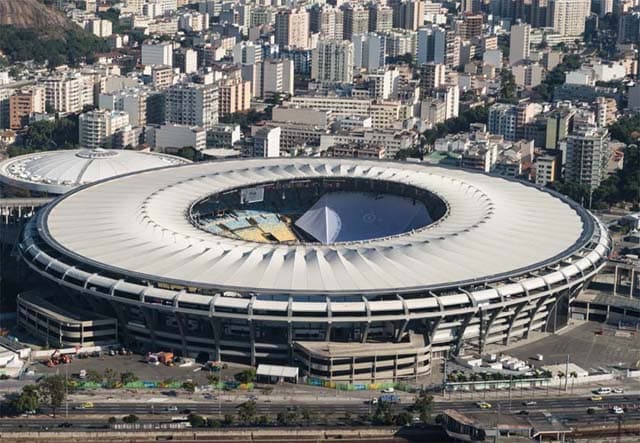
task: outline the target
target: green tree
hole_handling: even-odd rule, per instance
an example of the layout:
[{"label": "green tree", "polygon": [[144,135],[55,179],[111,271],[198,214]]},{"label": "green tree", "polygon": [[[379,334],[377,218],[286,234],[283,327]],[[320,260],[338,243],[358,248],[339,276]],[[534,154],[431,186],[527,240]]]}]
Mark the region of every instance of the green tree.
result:
[{"label": "green tree", "polygon": [[418,414],[419,414],[420,420],[425,423],[429,422],[433,409],[433,396],[429,395],[422,391],[416,398],[411,408],[411,410]]},{"label": "green tree", "polygon": [[377,406],[376,410],[373,417],[373,423],[379,425],[383,425],[387,426],[393,424],[394,419],[391,402],[380,401]]},{"label": "green tree", "polygon": [[516,94],[517,88],[514,76],[510,69],[502,69],[500,74],[501,82],[501,100],[505,102],[512,103],[517,103],[517,98]]},{"label": "green tree", "polygon": [[124,416],[122,419],[123,422],[128,424],[132,424],[137,422],[139,421],[139,417],[133,414],[129,414],[131,415]]},{"label": "green tree", "polygon": [[138,376],[132,372],[128,371],[120,374],[120,380],[123,385],[125,385],[129,383],[135,382],[139,380]]},{"label": "green tree", "polygon": [[242,383],[251,383],[255,381],[256,377],[256,369],[254,368],[248,368],[239,373],[235,376],[238,381]]},{"label": "green tree", "polygon": [[108,422],[107,420],[108,424],[115,424],[117,421],[116,417],[112,416],[113,417],[109,417]]},{"label": "green tree", "polygon": [[234,424],[234,416],[230,414],[226,414],[225,413],[223,422],[225,426],[230,426]]},{"label": "green tree", "polygon": [[112,389],[115,387],[117,382],[119,378],[117,373],[114,369],[110,368],[106,368],[103,375],[105,382],[107,388]]},{"label": "green tree", "polygon": [[397,414],[394,418],[394,423],[399,426],[405,426],[411,423],[411,422],[413,418],[412,414],[407,411],[401,411],[401,412]]},{"label": "green tree", "polygon": [[182,383],[182,388],[191,393],[195,392],[196,385],[195,384],[193,381],[186,381]]},{"label": "green tree", "polygon": [[91,369],[87,371],[86,376],[86,380],[93,383],[102,383],[103,379],[103,376],[98,371]]},{"label": "green tree", "polygon": [[187,416],[188,420],[192,427],[197,428],[205,427],[207,424],[207,422],[205,418],[199,415],[191,413]]},{"label": "green tree", "polygon": [[238,416],[240,421],[245,425],[252,423],[256,416],[257,410],[256,402],[252,400],[239,404],[238,408]]},{"label": "green tree", "polygon": [[33,385],[27,385],[23,387],[21,392],[19,396],[13,400],[12,408],[18,413],[24,413],[30,411],[34,411],[38,409],[40,405],[40,400],[37,387]]},{"label": "green tree", "polygon": [[68,389],[67,383],[65,377],[61,375],[54,375],[45,378],[39,383],[38,388],[40,399],[50,407],[54,416],[55,416],[57,408],[61,407],[66,398]]}]

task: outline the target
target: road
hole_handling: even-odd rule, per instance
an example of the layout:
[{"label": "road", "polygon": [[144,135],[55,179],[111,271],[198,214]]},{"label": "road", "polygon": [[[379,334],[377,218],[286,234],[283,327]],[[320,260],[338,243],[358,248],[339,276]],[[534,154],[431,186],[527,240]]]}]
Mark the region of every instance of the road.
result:
[{"label": "road", "polygon": [[[55,430],[62,423],[67,422],[72,423],[74,429],[92,429],[105,427],[107,419],[112,416],[120,417],[130,414],[139,415],[141,422],[169,422],[172,417],[184,416],[190,412],[209,417],[222,417],[226,414],[236,415],[238,402],[212,400],[208,402],[176,402],[166,401],[161,403],[147,402],[143,403],[133,402],[94,402],[93,408],[81,408],[81,403],[69,403],[68,417],[64,406],[59,410],[56,418],[43,415],[32,417],[0,419],[0,429],[26,428]],[[618,405],[627,408],[627,412],[621,416],[625,422],[640,421],[640,397],[636,395],[614,395],[604,397],[602,401],[592,401],[587,397],[568,397],[537,399],[535,406],[525,407],[522,400],[490,400],[492,408],[481,412],[489,414],[526,411],[550,413],[554,418],[571,426],[577,423],[591,424],[596,423],[615,423],[620,418],[608,411],[612,405]],[[292,407],[307,409],[312,416],[326,416],[328,412],[338,419],[348,413],[353,417],[374,411],[376,407],[362,402],[333,402],[329,405],[325,402],[302,404],[278,404],[261,399],[257,400],[257,415],[272,415],[286,411]],[[473,401],[435,402],[434,415],[446,409],[455,409],[462,412],[477,412],[481,411]],[[588,407],[599,407],[603,409],[592,414],[587,413]],[[396,412],[409,405],[409,403],[394,406]],[[178,411],[168,409],[175,406]],[[45,409],[43,413],[51,413]]]}]

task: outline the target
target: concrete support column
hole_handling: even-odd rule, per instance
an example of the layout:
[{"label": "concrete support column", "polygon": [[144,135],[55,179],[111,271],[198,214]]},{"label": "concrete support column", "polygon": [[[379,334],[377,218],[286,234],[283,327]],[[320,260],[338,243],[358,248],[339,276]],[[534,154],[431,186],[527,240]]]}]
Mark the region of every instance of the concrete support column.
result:
[{"label": "concrete support column", "polygon": [[183,314],[177,311],[174,313],[176,320],[181,337],[182,351],[182,355],[186,357],[188,355],[187,334],[188,330],[186,322]]},{"label": "concrete support column", "polygon": [[633,268],[631,268],[630,271],[630,286],[629,297],[632,298],[633,298],[634,289],[635,277],[635,272]]},{"label": "concrete support column", "polygon": [[255,335],[255,322],[251,320],[250,322],[249,320],[250,340],[250,356],[251,366],[256,366],[256,356]]},{"label": "concrete support column", "polygon": [[618,267],[617,263],[614,267],[614,275],[613,294],[614,296],[617,295],[618,277]]},{"label": "concrete support column", "polygon": [[144,317],[146,326],[150,333],[150,337],[152,346],[157,348],[158,344],[156,333],[157,319],[157,315],[155,311],[144,307],[141,307],[140,309]]},{"label": "concrete support column", "polygon": [[221,347],[220,343],[221,335],[220,320],[214,317],[210,317],[210,322],[212,329],[214,337],[215,360],[222,361],[221,352],[220,347]]}]

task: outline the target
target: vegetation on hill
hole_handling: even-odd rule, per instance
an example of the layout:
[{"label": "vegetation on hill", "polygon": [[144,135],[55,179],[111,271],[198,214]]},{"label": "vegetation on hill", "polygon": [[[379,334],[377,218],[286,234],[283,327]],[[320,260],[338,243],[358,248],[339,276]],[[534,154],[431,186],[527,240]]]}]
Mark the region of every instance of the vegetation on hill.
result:
[{"label": "vegetation on hill", "polygon": [[11,63],[22,61],[33,60],[38,63],[47,63],[50,68],[65,64],[76,66],[82,61],[92,64],[96,53],[109,51],[109,47],[106,42],[78,28],[72,28],[65,31],[58,37],[49,37],[45,31],[39,29],[19,28],[13,25],[0,25],[0,49]]}]

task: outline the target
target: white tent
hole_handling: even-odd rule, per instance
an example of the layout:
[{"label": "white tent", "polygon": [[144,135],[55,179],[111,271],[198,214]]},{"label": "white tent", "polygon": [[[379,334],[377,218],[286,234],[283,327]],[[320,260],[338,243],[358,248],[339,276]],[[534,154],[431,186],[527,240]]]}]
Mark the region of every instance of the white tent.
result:
[{"label": "white tent", "polygon": [[299,370],[297,367],[281,366],[276,365],[260,364],[257,369],[256,376],[264,376],[272,378],[283,379],[295,379],[296,384],[298,380],[298,374]]}]

